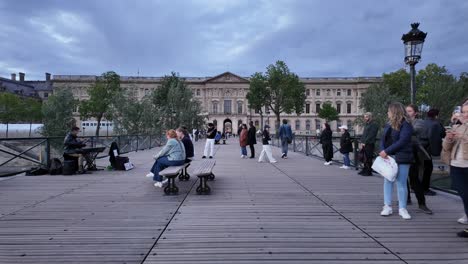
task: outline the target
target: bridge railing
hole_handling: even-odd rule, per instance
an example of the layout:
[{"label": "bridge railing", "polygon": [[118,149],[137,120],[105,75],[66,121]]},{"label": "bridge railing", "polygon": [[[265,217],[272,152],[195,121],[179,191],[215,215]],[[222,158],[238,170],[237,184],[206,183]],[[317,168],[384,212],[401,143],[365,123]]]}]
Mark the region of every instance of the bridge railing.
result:
[{"label": "bridge railing", "polygon": [[[51,159],[56,158],[63,159],[63,137],[37,137],[35,138],[4,138],[0,139],[0,176],[6,176],[28,171],[35,167],[49,168]],[[108,156],[109,148],[112,142],[117,142],[121,153],[125,153],[152,148],[165,144],[166,140],[165,136],[147,135],[121,135],[117,136],[92,136],[78,137],[82,140],[88,139],[87,147],[105,147],[105,150],[99,154],[97,158],[103,158]]]}]

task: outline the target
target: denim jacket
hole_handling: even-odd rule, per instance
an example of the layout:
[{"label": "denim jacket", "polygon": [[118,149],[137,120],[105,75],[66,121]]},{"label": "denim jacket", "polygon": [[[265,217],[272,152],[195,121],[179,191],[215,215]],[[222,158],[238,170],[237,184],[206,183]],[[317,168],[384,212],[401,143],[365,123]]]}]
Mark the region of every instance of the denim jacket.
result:
[{"label": "denim jacket", "polygon": [[156,160],[161,157],[166,156],[167,156],[168,160],[172,161],[176,161],[185,160],[186,158],[185,147],[184,149],[183,143],[178,140],[172,138],[167,141],[167,142],[165,146],[159,151],[159,153],[154,156],[155,161]]}]

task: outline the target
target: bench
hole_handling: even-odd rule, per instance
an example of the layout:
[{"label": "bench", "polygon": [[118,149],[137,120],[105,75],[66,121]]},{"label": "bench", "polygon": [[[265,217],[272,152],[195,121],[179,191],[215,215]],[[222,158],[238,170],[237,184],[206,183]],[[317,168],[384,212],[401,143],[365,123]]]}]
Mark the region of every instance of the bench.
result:
[{"label": "bench", "polygon": [[175,178],[180,175],[183,170],[191,164],[187,163],[182,165],[176,166],[170,166],[159,172],[159,175],[162,176],[166,177],[168,180],[168,184],[164,189],[165,194],[171,195],[172,194],[178,194],[179,189],[175,184]]},{"label": "bench", "polygon": [[189,175],[187,170],[188,168],[191,164],[191,162],[189,162],[184,164],[184,169],[179,172],[179,181],[188,181],[190,179],[190,175]]},{"label": "bench", "polygon": [[211,181],[215,179],[215,175],[212,172],[216,162],[215,160],[204,160],[202,164],[195,170],[194,174],[200,179],[200,183],[196,190],[197,194],[208,194],[211,192],[211,188],[207,185],[207,181],[211,179]]}]

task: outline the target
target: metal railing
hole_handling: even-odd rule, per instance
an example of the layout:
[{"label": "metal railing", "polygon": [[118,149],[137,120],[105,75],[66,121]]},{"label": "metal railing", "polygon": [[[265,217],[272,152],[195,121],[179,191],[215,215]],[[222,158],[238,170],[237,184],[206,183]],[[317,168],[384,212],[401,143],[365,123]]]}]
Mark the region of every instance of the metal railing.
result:
[{"label": "metal railing", "polygon": [[[12,175],[28,171],[35,167],[39,167],[48,168],[52,159],[55,158],[63,159],[63,137],[37,137],[35,138],[4,138],[0,139],[0,177]],[[105,147],[104,151],[98,155],[98,159],[108,156],[109,148],[112,142],[117,142],[121,153],[125,153],[157,147],[166,143],[166,136],[144,135],[121,135],[119,136],[92,136],[78,137],[82,140],[87,139],[87,147]]]}]

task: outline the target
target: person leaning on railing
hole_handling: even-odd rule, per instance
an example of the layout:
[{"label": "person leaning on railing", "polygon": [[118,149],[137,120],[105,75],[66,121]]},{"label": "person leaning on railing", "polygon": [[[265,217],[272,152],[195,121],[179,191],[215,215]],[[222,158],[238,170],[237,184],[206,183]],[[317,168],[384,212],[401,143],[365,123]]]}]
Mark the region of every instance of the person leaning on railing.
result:
[{"label": "person leaning on railing", "polygon": [[[450,173],[452,180],[452,184],[457,191],[461,198],[464,206],[465,216],[459,219],[458,222],[462,223],[466,223],[466,217],[468,214],[468,103],[466,100],[462,106],[460,118],[461,125],[454,125],[453,128],[448,130],[442,145],[442,159],[446,164],[450,165]],[[464,237],[468,238],[468,229],[464,229],[463,231],[456,233],[460,237]]]}]

